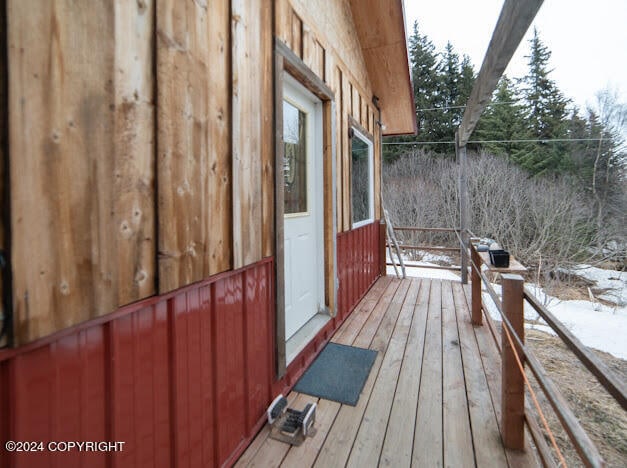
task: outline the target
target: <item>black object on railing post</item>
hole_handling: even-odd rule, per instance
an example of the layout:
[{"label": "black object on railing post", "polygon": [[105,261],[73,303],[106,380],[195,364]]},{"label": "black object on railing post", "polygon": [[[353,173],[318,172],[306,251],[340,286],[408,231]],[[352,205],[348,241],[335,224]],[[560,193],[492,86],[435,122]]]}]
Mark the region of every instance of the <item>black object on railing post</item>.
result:
[{"label": "black object on railing post", "polygon": [[[507,448],[523,450],[525,445],[524,440],[524,428],[525,414],[524,391],[525,385],[523,376],[517,362],[516,356],[507,335],[507,326],[503,321],[502,326],[502,386],[501,390],[502,396],[501,404],[502,414],[502,423],[501,427],[503,443]],[[524,280],[520,275],[512,274],[502,274],[502,298],[503,312],[524,346],[524,316],[523,312],[524,288]],[[523,350],[516,344],[516,340],[512,337],[516,353],[520,359],[520,363],[524,365],[524,357]]]}]

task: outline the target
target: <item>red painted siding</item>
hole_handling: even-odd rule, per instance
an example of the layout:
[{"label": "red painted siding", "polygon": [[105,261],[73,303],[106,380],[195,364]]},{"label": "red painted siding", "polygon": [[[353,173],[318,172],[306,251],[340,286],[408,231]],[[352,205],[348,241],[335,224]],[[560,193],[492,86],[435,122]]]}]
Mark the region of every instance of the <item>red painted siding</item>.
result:
[{"label": "red painted siding", "polygon": [[354,308],[379,276],[379,238],[380,234],[379,221],[364,226],[338,234],[337,238],[338,268],[339,287],[338,296],[338,317],[343,321]]},{"label": "red painted siding", "polygon": [[290,365],[284,378],[279,381],[274,380],[274,324],[273,261],[269,259],[240,270],[219,275],[197,284],[126,307],[113,313],[17,349],[0,351],[0,441],[125,441],[124,451],[107,453],[8,453],[0,447],[0,467],[159,467],[176,466],[189,467],[223,465],[234,461],[264,422],[264,412],[272,397],[291,388],[379,276],[379,223],[374,223],[337,235],[339,288],[337,316],[327,324]]},{"label": "red painted siding", "polygon": [[269,258],[250,267],[218,276],[167,295],[140,302],[111,314],[15,350],[0,352],[0,436],[3,445],[6,440],[41,441],[125,441],[124,451],[115,453],[9,453],[0,448],[0,466],[23,467],[43,467],[210,466],[229,463],[261,426],[273,383],[273,262]]}]

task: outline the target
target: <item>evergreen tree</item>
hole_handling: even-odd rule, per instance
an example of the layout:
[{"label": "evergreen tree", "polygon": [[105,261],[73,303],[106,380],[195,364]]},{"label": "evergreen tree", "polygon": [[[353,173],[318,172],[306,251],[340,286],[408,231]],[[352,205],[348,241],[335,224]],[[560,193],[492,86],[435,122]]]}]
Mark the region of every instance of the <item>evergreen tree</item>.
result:
[{"label": "evergreen tree", "polygon": [[550,72],[548,66],[551,53],[540,39],[537,29],[534,29],[534,34],[530,42],[529,66],[528,74],[521,81],[523,94],[527,105],[527,114],[526,119],[528,131],[532,138],[541,140],[532,146],[527,154],[521,155],[519,162],[522,166],[534,174],[562,171],[567,165],[566,155],[567,149],[566,144],[553,142],[548,140],[565,137],[567,130],[567,105],[569,101],[562,95],[555,82],[549,78]]},{"label": "evergreen tree", "polygon": [[[462,60],[460,74],[459,93],[457,105],[461,106],[465,106],[470,96],[476,77],[474,68],[468,55],[464,55]],[[461,109],[461,115],[463,116],[464,109]]]},{"label": "evergreen tree", "polygon": [[[439,125],[432,115],[432,111],[424,110],[439,107],[438,100],[438,63],[434,45],[427,36],[420,33],[417,20],[413,25],[413,32],[409,39],[409,56],[412,73],[412,82],[415,101],[415,105],[419,135],[422,140],[429,141],[438,141],[436,137],[437,133],[436,129]],[[385,145],[384,150],[384,159],[394,159],[404,152],[412,149],[411,145],[407,146],[401,145]],[[409,142],[415,140],[415,136],[409,137],[394,137],[385,139],[385,143]]]},{"label": "evergreen tree", "polygon": [[528,139],[528,134],[525,127],[523,106],[519,102],[518,93],[511,80],[505,75],[499,82],[491,103],[484,112],[478,124],[476,132],[477,139],[487,141],[482,147],[487,153],[503,156],[514,162],[518,162],[522,155],[528,154],[530,144],[510,141],[515,140]]}]

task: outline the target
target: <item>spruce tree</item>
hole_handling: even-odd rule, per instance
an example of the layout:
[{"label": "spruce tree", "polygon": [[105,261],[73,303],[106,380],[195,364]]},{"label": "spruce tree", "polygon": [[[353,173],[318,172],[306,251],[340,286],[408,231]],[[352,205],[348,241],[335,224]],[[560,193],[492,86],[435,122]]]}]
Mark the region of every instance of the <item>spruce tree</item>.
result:
[{"label": "spruce tree", "polygon": [[529,151],[529,144],[510,141],[528,138],[524,122],[524,114],[523,107],[519,102],[518,93],[513,83],[507,76],[503,76],[498,85],[491,103],[484,112],[478,124],[476,135],[477,139],[490,142],[482,145],[483,150],[491,154],[503,156],[513,162],[518,163],[520,158]]},{"label": "spruce tree", "polygon": [[[409,56],[412,72],[412,80],[418,128],[418,132],[422,140],[429,141],[434,141],[435,131],[431,111],[422,110],[437,107],[438,89],[437,56],[435,52],[435,47],[427,36],[420,33],[418,22],[414,21],[412,34],[409,39]],[[384,159],[394,159],[404,152],[412,149],[411,145],[407,146],[399,145],[385,145],[384,150]],[[394,137],[385,139],[386,143],[409,142],[414,140],[415,136],[408,137]]]},{"label": "spruce tree", "polygon": [[523,94],[526,102],[527,110],[526,122],[528,131],[531,137],[540,141],[533,145],[529,152],[520,157],[520,164],[534,174],[539,174],[562,171],[568,164],[567,157],[567,148],[565,144],[550,141],[557,138],[564,138],[567,131],[567,106],[569,101],[564,97],[553,80],[549,76],[552,71],[548,68],[551,53],[540,39],[537,29],[534,29],[534,34],[530,42],[530,53],[527,57],[529,68],[528,74],[521,81]]}]

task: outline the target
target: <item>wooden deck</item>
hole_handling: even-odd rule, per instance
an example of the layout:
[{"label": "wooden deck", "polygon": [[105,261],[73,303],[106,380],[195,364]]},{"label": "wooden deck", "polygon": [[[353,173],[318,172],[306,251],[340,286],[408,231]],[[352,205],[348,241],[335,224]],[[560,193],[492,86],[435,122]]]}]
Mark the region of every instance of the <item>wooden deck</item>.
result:
[{"label": "wooden deck", "polygon": [[334,342],[378,350],[377,358],[356,407],[292,392],[288,397],[292,405],[300,409],[308,402],[317,402],[316,435],[299,447],[293,447],[269,438],[266,425],[239,460],[236,466],[287,467],[376,466],[457,467],[480,466],[539,466],[532,447],[521,453],[503,449],[498,428],[500,417],[500,359],[487,327],[473,327],[470,322],[470,291],[457,282],[423,279],[396,280],[388,277],[379,279],[333,338]]}]

